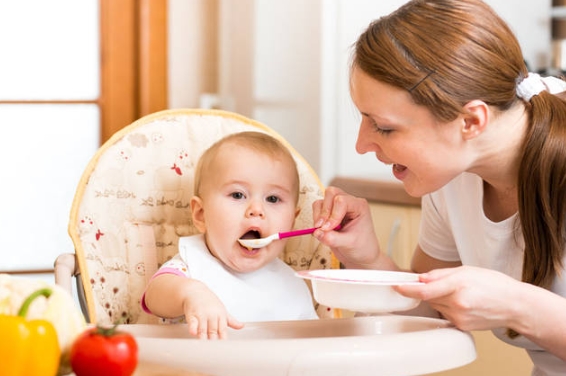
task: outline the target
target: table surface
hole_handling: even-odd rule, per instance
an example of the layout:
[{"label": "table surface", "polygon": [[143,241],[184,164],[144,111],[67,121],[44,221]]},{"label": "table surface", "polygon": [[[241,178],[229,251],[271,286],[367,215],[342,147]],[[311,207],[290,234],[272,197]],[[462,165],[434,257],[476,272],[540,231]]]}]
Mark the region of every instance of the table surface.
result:
[{"label": "table surface", "polygon": [[213,376],[200,373],[183,370],[178,369],[169,367],[163,365],[159,365],[145,362],[140,362],[133,376]]},{"label": "table surface", "polygon": [[[131,376],[214,376],[211,375],[195,372],[169,367],[161,364],[155,364],[147,362],[138,362],[138,365],[133,375]],[[74,372],[66,375],[67,376],[76,376]]]}]

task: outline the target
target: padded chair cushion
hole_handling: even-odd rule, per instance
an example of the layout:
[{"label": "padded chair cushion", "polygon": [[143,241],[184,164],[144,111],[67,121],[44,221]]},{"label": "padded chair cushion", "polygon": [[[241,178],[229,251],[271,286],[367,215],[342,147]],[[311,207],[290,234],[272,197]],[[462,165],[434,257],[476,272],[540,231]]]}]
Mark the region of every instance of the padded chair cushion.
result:
[{"label": "padded chair cushion", "polygon": [[[312,202],[322,196],[322,185],[308,163],[280,136],[264,125],[233,113],[211,110],[168,110],[146,116],[120,131],[101,147],[89,164],[79,184],[71,212],[69,232],[74,242],[91,322],[110,324],[120,320],[125,323],[155,323],[157,319],[141,311],[140,299],[147,282],[160,265],[177,253],[178,237],[197,233],[191,218],[189,203],[193,188],[193,172],[201,153],[219,138],[234,132],[253,130],[272,134],[290,148],[297,162],[301,181],[300,196],[301,212],[295,223],[296,228],[312,227]],[[282,259],[296,270],[332,268],[338,265],[328,248],[321,246],[311,235],[289,239]],[[332,317],[336,314],[330,308],[316,305],[319,317]]]}]

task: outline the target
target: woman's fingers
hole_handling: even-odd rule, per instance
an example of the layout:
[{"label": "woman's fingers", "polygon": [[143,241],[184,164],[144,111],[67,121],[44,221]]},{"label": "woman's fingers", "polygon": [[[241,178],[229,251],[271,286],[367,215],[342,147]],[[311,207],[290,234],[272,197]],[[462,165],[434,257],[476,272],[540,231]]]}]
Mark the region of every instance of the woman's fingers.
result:
[{"label": "woman's fingers", "polygon": [[501,272],[483,268],[468,266],[462,266],[453,268],[437,269],[420,275],[419,280],[425,283],[417,285],[396,285],[395,290],[406,296],[420,299],[426,302],[434,309],[460,329],[465,330],[484,330],[508,325],[510,305],[518,300],[516,296],[522,282],[516,280]]},{"label": "woman's fingers", "polygon": [[348,223],[369,215],[369,208],[367,200],[350,195],[337,188],[329,187],[326,192],[323,200],[319,200],[313,203],[313,216],[315,227],[319,227],[324,231],[328,231],[332,230],[337,226],[342,224],[342,230],[348,229]]},{"label": "woman's fingers", "polygon": [[340,198],[345,194],[341,189],[331,186],[326,189],[324,198],[313,203],[313,216],[315,227],[323,227],[323,230],[329,230],[334,228],[339,224],[340,224],[344,216],[344,206],[340,204]]},{"label": "woman's fingers", "polygon": [[406,296],[419,299],[425,301],[437,300],[450,295],[454,293],[458,285],[450,277],[456,274],[459,268],[445,268],[443,269],[437,269],[427,273],[419,274],[419,280],[424,284],[410,284],[395,286],[395,290]]},{"label": "woman's fingers", "polygon": [[428,272],[420,274],[419,277],[420,281],[426,283],[446,278],[452,275],[459,273],[463,269],[459,267],[454,267],[452,268],[444,268],[432,270]]}]

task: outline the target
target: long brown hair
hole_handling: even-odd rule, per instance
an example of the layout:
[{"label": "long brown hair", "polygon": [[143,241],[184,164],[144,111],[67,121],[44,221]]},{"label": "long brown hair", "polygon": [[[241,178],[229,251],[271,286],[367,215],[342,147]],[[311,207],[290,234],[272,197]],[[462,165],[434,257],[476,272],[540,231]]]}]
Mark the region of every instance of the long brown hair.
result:
[{"label": "long brown hair", "polygon": [[[474,99],[480,99],[498,111],[504,111],[517,103],[516,87],[528,74],[519,44],[509,27],[489,6],[480,0],[412,0],[389,15],[373,22],[356,42],[352,64],[375,79],[409,91],[415,103],[425,106],[441,121],[451,121],[462,113],[464,105]],[[524,104],[530,121],[524,144],[518,177],[518,199],[520,223],[525,243],[522,281],[549,289],[556,275],[561,272],[565,243],[566,189],[566,104],[560,97],[543,92]]]}]

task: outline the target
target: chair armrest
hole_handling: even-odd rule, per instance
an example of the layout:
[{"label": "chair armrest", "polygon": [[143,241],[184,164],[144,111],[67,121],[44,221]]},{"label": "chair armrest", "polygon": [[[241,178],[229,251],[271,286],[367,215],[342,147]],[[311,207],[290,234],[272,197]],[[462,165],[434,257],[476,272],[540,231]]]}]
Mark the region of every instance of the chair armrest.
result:
[{"label": "chair armrest", "polygon": [[54,266],[54,271],[55,283],[65,289],[69,294],[73,295],[72,282],[73,278],[77,276],[79,272],[77,268],[77,262],[76,264],[75,254],[71,253],[63,253],[58,256],[55,261]]},{"label": "chair armrest", "polygon": [[80,272],[76,258],[75,253],[62,253],[56,259],[54,265],[54,271],[55,283],[60,286],[70,294],[74,296],[72,284],[74,278],[75,279],[76,285],[76,298],[87,322],[90,322],[83,284],[81,278],[78,278]]}]

